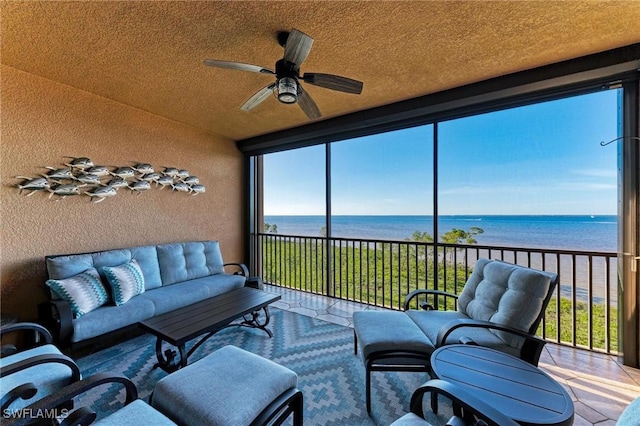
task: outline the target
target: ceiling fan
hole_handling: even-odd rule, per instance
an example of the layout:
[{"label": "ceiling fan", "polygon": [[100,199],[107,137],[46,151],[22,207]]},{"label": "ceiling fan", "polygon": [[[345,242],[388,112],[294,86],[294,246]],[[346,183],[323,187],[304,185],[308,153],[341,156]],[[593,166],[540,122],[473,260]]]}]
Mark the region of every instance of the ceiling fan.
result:
[{"label": "ceiling fan", "polygon": [[291,32],[278,32],[278,43],[284,47],[284,57],[276,62],[274,71],[260,66],[235,62],[208,59],[203,62],[206,66],[239,70],[265,74],[275,75],[276,80],[258,91],[241,106],[242,110],[248,111],[260,104],[271,94],[275,94],[280,102],[286,104],[297,103],[306,115],[311,119],[319,118],[321,114],[318,107],[309,94],[303,88],[299,81],[338,91],[355,94],[360,94],[364,84],[359,81],[331,74],[317,73],[305,73],[301,76],[299,72],[300,65],[308,56],[313,43],[313,38],[296,29],[292,29]]}]

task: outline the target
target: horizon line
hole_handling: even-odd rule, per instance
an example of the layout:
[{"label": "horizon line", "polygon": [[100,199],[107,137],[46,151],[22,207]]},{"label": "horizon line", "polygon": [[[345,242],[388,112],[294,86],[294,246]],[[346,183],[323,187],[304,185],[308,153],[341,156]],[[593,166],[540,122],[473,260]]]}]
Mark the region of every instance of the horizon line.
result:
[{"label": "horizon line", "polygon": [[[494,217],[499,216],[505,217],[506,216],[520,216],[524,217],[531,216],[553,216],[557,217],[578,216],[587,216],[595,218],[605,216],[617,216],[617,213],[609,214],[591,214],[585,213],[577,214],[572,214],[440,214],[437,216],[452,216],[475,217],[490,216]],[[334,214],[330,216],[343,216],[388,217],[400,216],[423,217],[425,216],[429,217],[433,217],[433,214]],[[309,217],[318,216],[325,217],[328,215],[322,214],[265,214],[262,216],[290,216]]]}]

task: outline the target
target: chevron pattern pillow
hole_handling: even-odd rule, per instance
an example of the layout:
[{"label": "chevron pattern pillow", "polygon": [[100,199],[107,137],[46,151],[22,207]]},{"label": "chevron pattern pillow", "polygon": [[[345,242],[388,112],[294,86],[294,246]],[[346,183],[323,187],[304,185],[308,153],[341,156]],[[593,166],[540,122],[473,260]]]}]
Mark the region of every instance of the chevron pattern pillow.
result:
[{"label": "chevron pattern pillow", "polygon": [[108,282],[111,288],[113,299],[116,305],[119,306],[125,303],[133,297],[142,293],[145,291],[145,283],[143,274],[137,261],[134,259],[128,263],[113,267],[102,267],[102,271]]},{"label": "chevron pattern pillow", "polygon": [[46,281],[46,284],[57,297],[68,302],[75,317],[77,318],[105,304],[108,300],[108,295],[104,287],[101,282],[97,269],[91,268],[82,273],[66,279],[58,280],[51,279]]}]

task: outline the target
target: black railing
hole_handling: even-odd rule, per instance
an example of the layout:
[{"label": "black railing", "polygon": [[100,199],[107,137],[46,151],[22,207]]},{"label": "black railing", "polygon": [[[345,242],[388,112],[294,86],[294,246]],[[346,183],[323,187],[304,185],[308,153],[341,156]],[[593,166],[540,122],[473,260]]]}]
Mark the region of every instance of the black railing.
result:
[{"label": "black railing", "polygon": [[560,284],[547,309],[539,334],[548,341],[613,354],[618,354],[617,329],[617,258],[615,253],[470,245],[365,239],[312,237],[275,234],[257,234],[258,270],[266,283],[392,309],[401,309],[405,296],[416,288],[438,289],[459,294],[478,258],[498,259],[528,267],[558,273],[560,277]]}]

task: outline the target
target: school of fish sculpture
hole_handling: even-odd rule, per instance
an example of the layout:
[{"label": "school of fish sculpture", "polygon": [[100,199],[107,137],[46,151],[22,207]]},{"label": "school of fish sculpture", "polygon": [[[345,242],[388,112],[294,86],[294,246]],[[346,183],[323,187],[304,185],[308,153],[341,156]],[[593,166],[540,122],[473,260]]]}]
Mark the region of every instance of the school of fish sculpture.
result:
[{"label": "school of fish sculpture", "polygon": [[75,184],[56,184],[48,189],[49,193],[50,191],[49,199],[54,195],[58,195],[62,199],[66,198],[67,196],[78,195],[80,194],[79,190],[79,186]]},{"label": "school of fish sculpture", "polygon": [[151,164],[145,163],[137,163],[134,167],[133,165],[134,170],[139,173],[143,174],[150,173],[154,173],[154,170]]},{"label": "school of fish sculpture", "polygon": [[114,170],[110,172],[111,175],[124,178],[130,178],[135,176],[135,170],[131,167],[119,167]]},{"label": "school of fish sculpture", "polygon": [[126,179],[119,177],[114,177],[105,184],[106,186],[110,186],[116,189],[124,187],[128,187],[128,183],[127,183]]},{"label": "school of fish sculpture", "polygon": [[101,177],[109,175],[109,171],[110,172],[108,168],[104,166],[95,166],[87,169],[83,170],[83,173],[88,174],[93,174]]},{"label": "school of fish sculpture", "polygon": [[116,189],[113,187],[108,185],[103,187],[97,187],[90,191],[84,193],[93,199],[90,200],[95,203],[99,203],[108,197],[112,197],[117,195]]},{"label": "school of fish sculpture", "polygon": [[190,192],[190,186],[187,184],[183,182],[178,182],[171,185],[173,190],[175,191],[182,192]]},{"label": "school of fish sculpture", "polygon": [[192,195],[195,195],[200,194],[205,192],[205,186],[200,184],[194,184],[196,185],[192,185],[191,188]]},{"label": "school of fish sculpture", "polygon": [[45,190],[49,188],[50,184],[48,180],[44,178],[31,178],[23,176],[17,176],[16,179],[22,179],[25,181],[21,184],[16,185],[22,194],[22,190],[27,190],[31,191],[25,196],[30,196],[37,191],[41,190]]},{"label": "school of fish sculpture", "polygon": [[194,185],[199,184],[199,178],[195,176],[187,176],[187,177],[183,179],[183,182],[188,184],[189,185]]},{"label": "school of fish sculpture", "polygon": [[173,184],[174,180],[171,176],[168,176],[164,175],[166,176],[161,176],[156,182],[156,184],[162,187],[161,189],[165,187]]},{"label": "school of fish sculpture", "polygon": [[94,166],[93,162],[88,158],[86,157],[76,157],[78,158],[70,157],[64,157],[67,158],[71,158],[73,159],[69,163],[65,163],[68,167],[75,168],[83,170]]},{"label": "school of fish sculpture", "polygon": [[45,167],[51,171],[41,175],[50,180],[56,180],[73,179],[72,168],[62,168],[58,169],[51,167],[47,166]]},{"label": "school of fish sculpture", "polygon": [[139,180],[141,181],[137,181],[133,182],[129,185],[129,189],[133,192],[137,192],[137,195],[140,195],[141,192],[151,189],[151,186],[149,181]]},{"label": "school of fish sculpture", "polygon": [[90,185],[96,185],[100,184],[100,176],[93,174],[80,174],[82,175],[74,176],[73,178],[78,181],[85,185],[89,184]]},{"label": "school of fish sculpture", "polygon": [[195,195],[205,193],[205,186],[200,183],[199,178],[190,174],[188,170],[165,166],[163,172],[155,172],[152,164],[139,162],[132,162],[133,166],[96,166],[89,157],[63,157],[71,160],[62,163],[62,167],[44,166],[47,171],[36,177],[16,176],[21,181],[15,185],[21,194],[25,192],[28,197],[37,192],[49,192],[49,198],[56,196],[56,201],[62,200],[69,196],[78,195],[86,195],[93,204],[103,202],[106,198],[115,197],[119,188],[127,188],[138,195],[151,189],[154,182],[157,188],[171,187],[172,192],[180,192]]},{"label": "school of fish sculpture", "polygon": [[171,167],[165,167],[165,170],[161,173],[166,176],[174,177],[178,175],[179,171],[177,168]]}]

